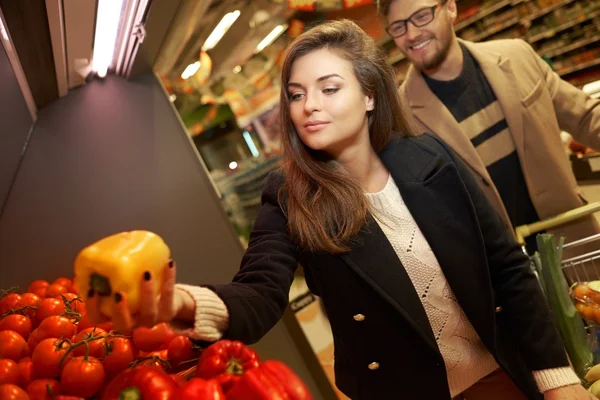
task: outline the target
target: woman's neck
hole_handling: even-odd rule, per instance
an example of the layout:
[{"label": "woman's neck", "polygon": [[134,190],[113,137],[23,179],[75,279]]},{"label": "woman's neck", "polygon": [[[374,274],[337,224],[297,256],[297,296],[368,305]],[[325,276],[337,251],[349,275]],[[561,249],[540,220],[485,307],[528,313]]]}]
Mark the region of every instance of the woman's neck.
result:
[{"label": "woman's neck", "polygon": [[338,160],[348,172],[352,176],[357,180],[365,192],[377,192],[383,189],[387,183],[389,177],[389,173],[377,154],[369,143],[368,145],[358,145],[346,151]]}]

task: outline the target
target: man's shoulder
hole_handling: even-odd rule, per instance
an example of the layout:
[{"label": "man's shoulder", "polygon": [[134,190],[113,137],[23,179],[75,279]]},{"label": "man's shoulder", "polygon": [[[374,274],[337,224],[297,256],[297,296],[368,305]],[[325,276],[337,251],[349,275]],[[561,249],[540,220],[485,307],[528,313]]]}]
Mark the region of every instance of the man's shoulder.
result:
[{"label": "man's shoulder", "polygon": [[500,39],[496,40],[493,40],[481,42],[476,42],[462,41],[467,47],[472,50],[490,52],[505,56],[511,56],[529,54],[530,52],[530,45],[522,39]]}]

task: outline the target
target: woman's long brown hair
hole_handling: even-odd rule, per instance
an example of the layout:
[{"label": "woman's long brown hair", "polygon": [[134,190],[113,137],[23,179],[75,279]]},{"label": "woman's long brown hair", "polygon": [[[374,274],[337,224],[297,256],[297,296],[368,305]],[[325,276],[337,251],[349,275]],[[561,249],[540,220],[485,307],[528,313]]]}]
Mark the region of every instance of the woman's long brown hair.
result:
[{"label": "woman's long brown hair", "polygon": [[394,133],[406,136],[411,135],[402,113],[393,68],[388,64],[384,53],[358,25],[348,19],[323,23],[300,35],[288,48],[282,69],[282,78],[280,115],[282,127],[283,163],[285,183],[279,196],[284,195],[290,236],[306,251],[337,254],[349,251],[351,244],[365,224],[368,210],[367,202],[360,184],[348,174],[337,161],[307,147],[300,139],[294,127],[289,111],[290,102],[287,87],[294,62],[301,57],[316,50],[326,48],[352,63],[354,72],[365,94],[374,93],[375,109],[369,113],[371,144],[376,152],[383,149]]}]

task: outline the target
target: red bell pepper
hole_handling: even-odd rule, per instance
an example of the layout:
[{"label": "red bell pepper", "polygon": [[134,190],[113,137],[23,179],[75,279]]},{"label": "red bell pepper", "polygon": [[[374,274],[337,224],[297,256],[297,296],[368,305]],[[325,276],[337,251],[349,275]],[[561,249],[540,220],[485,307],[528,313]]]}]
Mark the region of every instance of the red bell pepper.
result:
[{"label": "red bell pepper", "polygon": [[225,396],[222,391],[219,383],[215,380],[206,380],[199,378],[192,378],[184,387],[179,390],[177,397],[178,400],[225,400]]},{"label": "red bell pepper", "polygon": [[229,391],[227,394],[227,400],[312,400],[312,396],[305,385],[295,373],[286,365],[280,361],[270,360],[263,363],[257,368],[247,371]]},{"label": "red bell pepper", "polygon": [[201,355],[197,364],[196,377],[208,380],[216,378],[225,393],[234,385],[245,372],[257,367],[260,363],[259,358],[256,352],[239,341],[220,340],[204,350]]},{"label": "red bell pepper", "polygon": [[130,400],[172,400],[176,399],[176,394],[178,390],[178,386],[168,374],[159,368],[144,366],[138,366],[134,368],[124,371],[115,377],[109,384],[103,394],[102,400],[117,400],[123,398]]}]

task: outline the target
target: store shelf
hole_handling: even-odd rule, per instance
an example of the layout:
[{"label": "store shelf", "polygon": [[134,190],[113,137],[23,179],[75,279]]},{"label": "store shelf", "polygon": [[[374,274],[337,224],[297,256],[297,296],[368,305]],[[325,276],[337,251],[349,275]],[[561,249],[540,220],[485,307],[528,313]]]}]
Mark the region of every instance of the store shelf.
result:
[{"label": "store shelf", "polygon": [[495,5],[481,10],[476,14],[460,22],[455,25],[455,30],[458,31],[467,27],[475,23],[501,9],[513,3],[509,0],[504,0],[499,2]]},{"label": "store shelf", "polygon": [[477,35],[469,39],[470,41],[477,42],[494,35],[513,26],[518,24],[520,20],[518,16],[510,20],[497,27],[489,29],[488,30]]},{"label": "store shelf", "polygon": [[596,36],[575,42],[570,45],[566,46],[560,46],[558,49],[547,52],[540,53],[541,56],[545,56],[549,58],[553,58],[593,43],[600,41],[600,35],[596,35]]},{"label": "store shelf", "polygon": [[535,13],[530,15],[523,18],[523,21],[532,21],[549,13],[569,4],[577,0],[566,0],[551,6],[545,8]]},{"label": "store shelf", "polygon": [[582,18],[580,13],[580,17],[575,20],[561,25],[555,28],[549,29],[541,33],[528,38],[528,42],[531,44],[535,43],[541,40],[554,37],[556,34],[577,25],[590,20],[600,15],[600,10],[598,10]]},{"label": "store shelf", "polygon": [[595,66],[600,65],[600,59],[597,59],[592,61],[574,66],[573,67],[565,68],[562,69],[557,71],[557,72],[561,77],[566,75],[586,69]]}]

